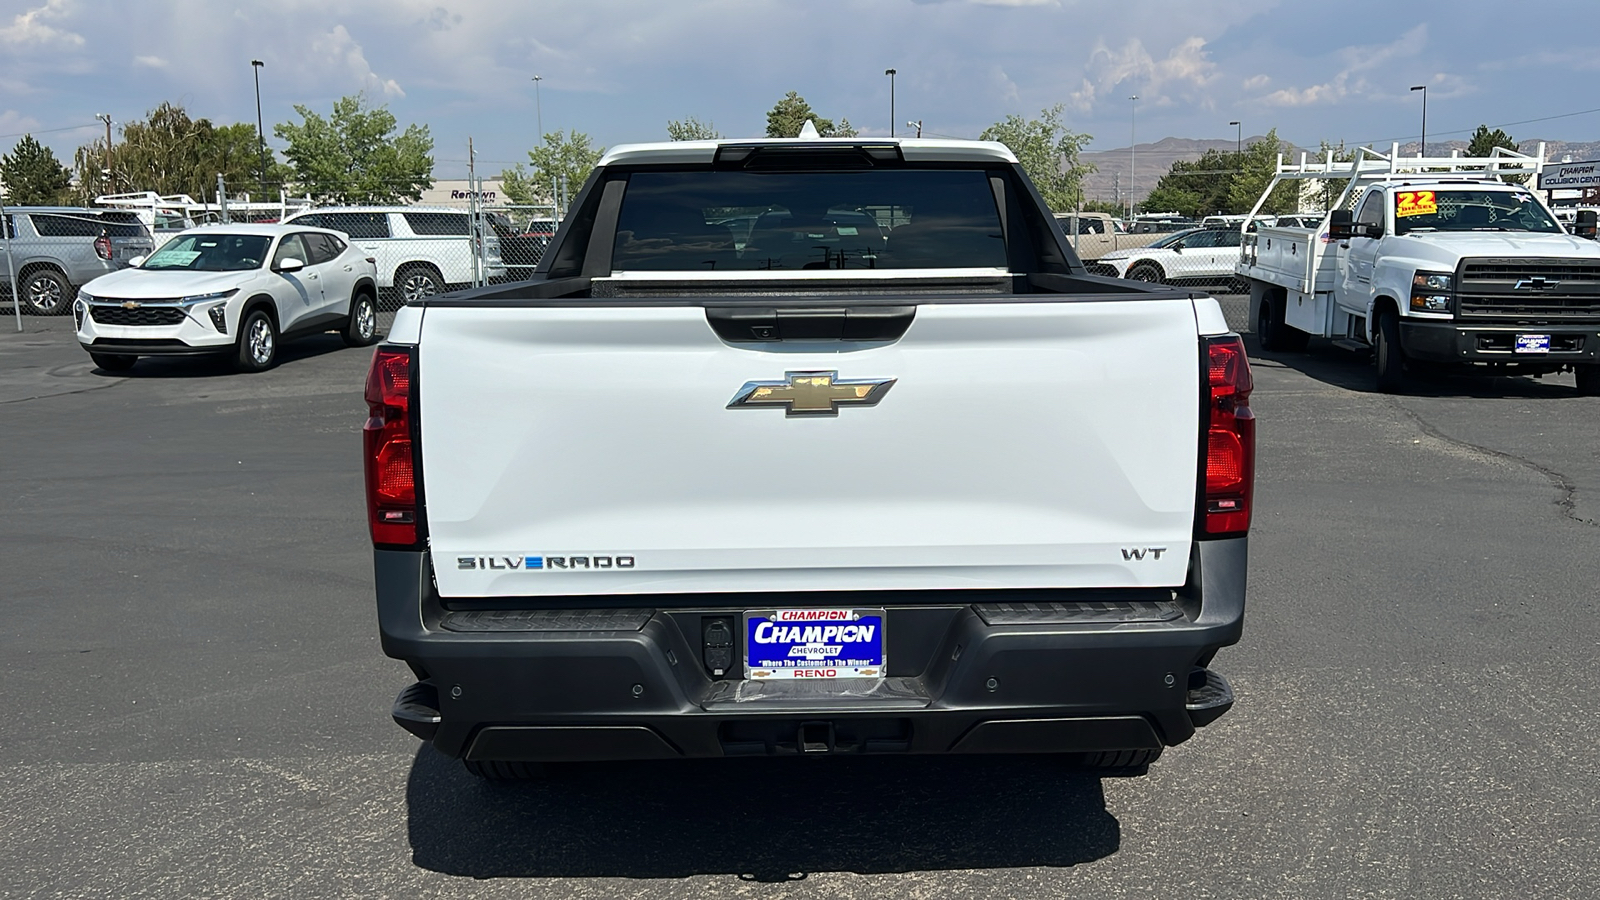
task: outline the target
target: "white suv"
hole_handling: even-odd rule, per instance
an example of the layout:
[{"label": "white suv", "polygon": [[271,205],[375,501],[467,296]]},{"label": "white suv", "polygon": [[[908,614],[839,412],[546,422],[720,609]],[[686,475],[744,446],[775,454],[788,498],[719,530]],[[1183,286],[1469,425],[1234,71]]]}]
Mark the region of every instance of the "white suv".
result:
[{"label": "white suv", "polygon": [[101,277],[79,291],[73,309],[79,342],[101,369],[118,372],[131,368],[140,356],[233,354],[241,371],[260,371],[275,365],[280,339],[338,329],[351,347],[370,344],[376,339],[376,270],[372,259],[331,230],[281,225],[210,225],[175,235],[148,257],[136,257],[128,268]]},{"label": "white suv", "polygon": [[352,243],[377,260],[377,284],[383,298],[401,303],[468,286],[474,283],[474,256],[481,252],[481,276],[487,280],[504,280],[507,273],[502,260],[498,235],[484,216],[475,235],[468,211],[444,207],[331,207],[308,210],[287,218],[285,223],[332,229],[348,235]]}]

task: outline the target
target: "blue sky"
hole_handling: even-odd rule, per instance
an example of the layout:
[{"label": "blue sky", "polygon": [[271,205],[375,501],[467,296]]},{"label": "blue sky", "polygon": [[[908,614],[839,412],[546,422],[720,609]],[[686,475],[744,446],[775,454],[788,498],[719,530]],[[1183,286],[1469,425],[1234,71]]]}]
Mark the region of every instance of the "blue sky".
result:
[{"label": "blue sky", "polygon": [[[798,90],[823,116],[846,117],[866,134],[889,133],[890,67],[895,67],[896,126],[921,118],[926,133],[970,138],[1009,113],[1028,115],[1060,102],[1070,127],[1093,135],[1092,150],[1128,145],[1132,94],[1138,94],[1137,137],[1141,143],[1167,136],[1231,139],[1238,119],[1247,137],[1274,127],[1291,142],[1415,140],[1420,126],[1420,96],[1407,87],[1427,83],[1429,142],[1473,128],[1557,116],[1600,107],[1594,88],[1600,61],[1591,44],[1600,16],[1596,0],[1550,0],[1534,5],[1423,0],[1401,3],[1154,0],[588,0],[581,2],[358,0],[141,0],[0,0],[0,150],[31,130],[63,158],[97,133],[96,112],[125,122],[170,99],[218,122],[255,121],[251,58],[263,59],[262,98],[268,133],[301,103],[325,114],[339,96],[364,90],[406,122],[430,125],[441,178],[461,175],[470,134],[490,175],[520,159],[537,140],[537,105],[546,131],[578,128],[601,145],[664,139],[667,120],[695,116],[733,137],[762,133],[765,112],[788,90]],[[1514,136],[1579,141],[1600,139],[1600,111],[1507,127]]]}]

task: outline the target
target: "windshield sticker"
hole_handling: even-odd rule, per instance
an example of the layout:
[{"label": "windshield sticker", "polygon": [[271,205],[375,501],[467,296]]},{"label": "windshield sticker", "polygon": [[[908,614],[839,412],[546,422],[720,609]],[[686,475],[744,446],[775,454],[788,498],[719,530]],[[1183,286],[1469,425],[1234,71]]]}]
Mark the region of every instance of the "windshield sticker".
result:
[{"label": "windshield sticker", "polygon": [[1396,217],[1402,217],[1437,214],[1438,208],[1435,191],[1404,191],[1396,193]]},{"label": "windshield sticker", "polygon": [[855,236],[859,234],[859,231],[857,227],[844,226],[838,226],[836,230],[840,236]]},{"label": "windshield sticker", "polygon": [[149,262],[164,265],[186,266],[192,263],[201,255],[199,251],[164,250],[154,256]]}]

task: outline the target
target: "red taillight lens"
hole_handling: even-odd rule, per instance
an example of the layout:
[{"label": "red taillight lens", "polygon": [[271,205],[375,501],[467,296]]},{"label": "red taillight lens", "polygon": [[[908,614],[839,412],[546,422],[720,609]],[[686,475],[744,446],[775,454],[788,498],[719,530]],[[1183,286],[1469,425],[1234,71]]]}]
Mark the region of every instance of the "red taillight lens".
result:
[{"label": "red taillight lens", "polygon": [[412,547],[418,545],[417,462],[412,433],[412,388],[415,372],[413,348],[379,347],[374,355],[366,385],[365,398],[369,408],[369,417],[363,428],[367,502],[371,535],[375,546]]},{"label": "red taillight lens", "polygon": [[112,259],[113,249],[110,239],[105,235],[101,235],[94,240],[93,244],[96,255],[100,258],[108,261]]},{"label": "red taillight lens", "polygon": [[1224,536],[1244,534],[1250,527],[1255,447],[1255,419],[1249,403],[1253,382],[1243,341],[1237,334],[1206,340],[1208,383],[1205,387],[1207,400],[1206,441],[1201,531],[1205,536]]}]

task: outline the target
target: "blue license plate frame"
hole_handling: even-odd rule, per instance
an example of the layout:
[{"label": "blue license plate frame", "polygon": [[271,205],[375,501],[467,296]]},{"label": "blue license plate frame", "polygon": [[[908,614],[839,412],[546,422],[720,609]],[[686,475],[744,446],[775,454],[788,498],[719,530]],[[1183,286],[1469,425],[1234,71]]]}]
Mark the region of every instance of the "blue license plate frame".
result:
[{"label": "blue license plate frame", "polygon": [[1546,354],[1550,352],[1551,334],[1517,334],[1515,338],[1514,352],[1518,354]]},{"label": "blue license plate frame", "polygon": [[746,611],[743,616],[744,674],[746,680],[821,679],[865,679],[882,678],[886,669],[885,609],[880,608],[835,608],[831,609],[767,609]]}]

